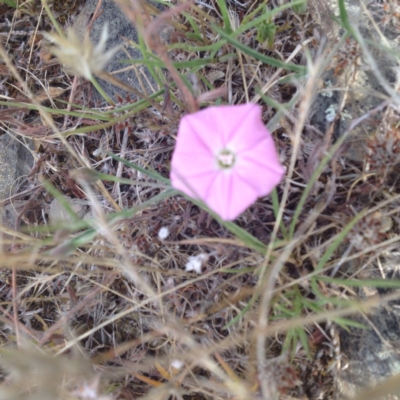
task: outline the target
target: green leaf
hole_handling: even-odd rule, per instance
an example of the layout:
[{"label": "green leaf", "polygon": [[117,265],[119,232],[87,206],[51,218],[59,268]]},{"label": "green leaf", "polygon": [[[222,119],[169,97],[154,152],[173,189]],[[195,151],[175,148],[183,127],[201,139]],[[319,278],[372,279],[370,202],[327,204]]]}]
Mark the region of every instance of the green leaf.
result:
[{"label": "green leaf", "polygon": [[[142,34],[139,34],[138,37],[139,47],[142,54],[142,56],[143,60],[147,61],[151,57],[155,57],[155,56],[152,52],[147,49],[147,45]],[[160,77],[162,74],[162,72],[158,73],[156,72],[155,65],[149,64],[148,67],[149,72],[161,88],[163,85],[163,83]],[[165,66],[163,64],[160,66],[158,66],[160,70],[161,68]],[[144,29],[144,27],[141,27],[141,29]],[[140,32],[143,30],[138,30]]]},{"label": "green leaf", "polygon": [[297,5],[302,5],[305,0],[296,0],[278,7],[274,7],[272,10],[264,12],[259,17],[255,17],[265,6],[265,2],[261,3],[259,7],[246,17],[244,19],[242,23],[238,29],[234,32],[234,36],[236,37],[241,34],[251,29],[251,28],[258,27],[260,23],[266,20],[271,21],[274,15],[276,15],[280,13],[286,9],[293,7]]},{"label": "green leaf", "polygon": [[249,233],[245,230],[234,223],[229,221],[222,221],[219,217],[215,216],[215,218],[218,218],[220,223],[232,233],[239,239],[245,243],[248,247],[253,249],[264,255],[266,254],[266,246],[258,239]]},{"label": "green leaf", "polygon": [[344,28],[349,32],[353,32],[353,30],[350,23],[344,0],[338,0],[339,10],[339,16]]},{"label": "green leaf", "polygon": [[15,2],[12,0],[0,0],[0,4],[2,3],[12,7],[16,8],[17,6],[16,2]]},{"label": "green leaf", "polygon": [[211,51],[218,52],[219,49],[224,45],[225,41],[219,41],[219,42],[208,45],[199,46],[187,44],[188,43],[175,43],[171,44],[168,46],[168,50],[180,49],[183,50],[195,52],[202,52]]},{"label": "green leaf", "polygon": [[[225,61],[236,56],[233,54],[227,54],[220,58],[212,57],[202,58],[185,61],[180,61],[171,63],[176,69],[189,68],[202,68],[214,64]],[[141,65],[162,67],[163,65],[162,61],[156,60],[132,59],[126,59],[119,62],[126,64]]]},{"label": "green leaf", "polygon": [[361,329],[368,329],[368,326],[364,324],[360,323],[356,321],[345,318],[343,318],[337,317],[339,318],[334,318],[334,322],[341,327],[347,330],[347,327],[353,327]]},{"label": "green leaf", "polygon": [[[311,351],[310,350],[308,337],[305,331],[302,327],[298,327],[300,328],[297,328],[297,334],[301,344],[302,344],[303,349],[310,360],[312,359]],[[293,348],[293,357],[297,356],[296,355],[296,348]]]},{"label": "green leaf", "polygon": [[268,49],[272,49],[277,29],[277,26],[273,23],[264,21],[258,26],[256,39],[259,43],[263,44],[267,39],[268,41]]},{"label": "green leaf", "polygon": [[191,33],[189,32],[184,35],[188,38],[187,39],[195,41],[203,41],[203,40],[202,36],[199,35],[195,33]]},{"label": "green leaf", "polygon": [[225,31],[227,34],[231,34],[232,33],[232,29],[231,22],[229,16],[229,11],[225,0],[217,0],[218,5],[221,12],[223,21],[224,21],[224,25]]},{"label": "green leaf", "polygon": [[[79,112],[75,111],[70,111],[50,108],[41,106],[42,110],[48,113],[56,115],[65,115],[78,117],[82,118],[83,117],[88,119],[109,121],[111,117],[103,115],[105,113],[98,113],[94,110],[83,110]],[[0,105],[10,107],[10,108],[15,107],[17,108],[22,107],[32,110],[38,110],[38,106],[34,104],[12,102],[0,101]]]},{"label": "green leaf", "polygon": [[282,354],[287,353],[292,346],[291,346],[294,340],[295,342],[295,331],[294,329],[290,329],[287,333],[282,347]]},{"label": "green leaf", "polygon": [[199,29],[198,25],[195,20],[190,14],[186,13],[184,13],[184,15],[190,24],[194,32],[195,33],[191,33],[189,32],[184,35],[190,40],[194,40],[197,41],[204,42],[204,39],[202,34]]},{"label": "green leaf", "polygon": [[203,67],[208,65],[215,64],[219,61],[217,58],[202,58],[200,59],[195,59],[186,61],[172,62],[176,69],[177,68],[186,68],[199,67]]},{"label": "green leaf", "polygon": [[302,14],[306,12],[307,8],[307,6],[308,0],[304,0],[302,4],[297,4],[292,6],[293,11],[298,14]]}]

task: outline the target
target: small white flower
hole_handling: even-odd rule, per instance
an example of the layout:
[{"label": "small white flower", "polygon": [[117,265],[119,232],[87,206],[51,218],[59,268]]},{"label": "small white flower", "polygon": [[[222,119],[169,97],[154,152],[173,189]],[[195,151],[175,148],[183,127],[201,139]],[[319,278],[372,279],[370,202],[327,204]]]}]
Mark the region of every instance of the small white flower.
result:
[{"label": "small white flower", "polygon": [[169,236],[170,232],[168,227],[161,227],[158,233],[158,237],[160,240],[164,240]]},{"label": "small white flower", "polygon": [[102,71],[105,66],[118,49],[118,47],[105,52],[105,49],[108,36],[108,28],[105,24],[99,42],[94,46],[88,34],[81,40],[73,29],[68,30],[67,37],[63,37],[56,34],[51,34],[45,33],[46,37],[57,46],[51,47],[51,52],[55,55],[64,66],[70,69],[72,73],[90,80],[92,75]]},{"label": "small white flower", "polygon": [[185,270],[189,272],[192,271],[196,272],[197,274],[201,274],[202,272],[202,265],[208,258],[207,254],[202,253],[196,256],[191,256],[188,258],[188,262],[186,263]]},{"label": "small white flower", "polygon": [[177,370],[179,370],[183,368],[184,364],[181,360],[178,360],[176,359],[171,362],[171,367]]}]

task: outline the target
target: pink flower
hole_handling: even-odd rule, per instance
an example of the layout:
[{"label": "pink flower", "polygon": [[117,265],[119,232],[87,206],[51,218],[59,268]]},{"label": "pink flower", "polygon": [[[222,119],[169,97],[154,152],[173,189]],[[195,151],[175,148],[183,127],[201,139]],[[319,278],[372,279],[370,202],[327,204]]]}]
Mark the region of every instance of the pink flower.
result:
[{"label": "pink flower", "polygon": [[269,194],[282,179],[284,170],[279,161],[277,152],[271,135],[264,125],[261,119],[261,108],[254,104],[227,106],[214,106],[183,117],[180,123],[176,142],[176,146],[171,163],[171,181],[173,187],[196,199],[202,200],[209,208],[225,220],[234,220],[259,197]]}]

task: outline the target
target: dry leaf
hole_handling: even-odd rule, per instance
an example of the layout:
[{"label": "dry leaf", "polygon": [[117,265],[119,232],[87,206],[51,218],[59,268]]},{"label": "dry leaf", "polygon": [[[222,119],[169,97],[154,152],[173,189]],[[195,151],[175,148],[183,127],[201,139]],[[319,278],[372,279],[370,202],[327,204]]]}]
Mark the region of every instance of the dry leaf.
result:
[{"label": "dry leaf", "polygon": [[216,80],[222,79],[225,77],[225,73],[223,71],[215,70],[207,74],[206,77],[212,85]]},{"label": "dry leaf", "polygon": [[58,98],[59,96],[65,92],[65,89],[58,87],[48,87],[47,90],[43,90],[38,93],[35,97],[36,101],[41,103],[46,100]]},{"label": "dry leaf", "polygon": [[46,46],[42,46],[40,50],[39,55],[41,60],[46,63],[50,61],[52,59],[52,55],[49,50]]}]

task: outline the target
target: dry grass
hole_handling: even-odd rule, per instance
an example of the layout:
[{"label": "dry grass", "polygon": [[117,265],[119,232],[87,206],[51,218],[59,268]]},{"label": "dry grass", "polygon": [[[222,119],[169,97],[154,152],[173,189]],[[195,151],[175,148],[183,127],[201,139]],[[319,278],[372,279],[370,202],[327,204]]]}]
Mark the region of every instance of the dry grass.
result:
[{"label": "dry grass", "polygon": [[[313,100],[320,86],[322,72],[328,68],[340,74],[344,62],[319,37],[310,12],[299,13],[286,5],[269,19],[254,26],[248,25],[265,11],[260,2],[204,1],[170,12],[175,28],[168,47],[149,35],[161,26],[158,18],[141,31],[158,57],[152,65],[157,76],[167,76],[168,85],[152,97],[119,99],[116,105],[102,106],[91,101],[92,87],[85,81],[67,75],[46,49],[41,31],[52,31],[52,23],[36,2],[22,5],[18,11],[0,5],[2,39],[0,50],[1,130],[20,138],[35,139],[35,165],[25,182],[1,205],[13,204],[19,216],[14,227],[0,227],[0,312],[0,363],[3,369],[0,397],[6,399],[218,399],[333,398],[336,361],[329,327],[332,321],[345,325],[347,315],[399,296],[393,292],[384,298],[355,302],[359,280],[376,278],[376,262],[395,264],[399,217],[399,103],[394,90],[383,98],[383,105],[354,120],[340,138],[334,137],[335,120],[321,135],[311,124]],[[274,137],[288,175],[273,197],[261,199],[233,223],[224,223],[169,188],[169,164],[179,118],[201,98],[203,104],[257,102],[265,105],[263,117]],[[64,223],[49,220],[50,202],[65,195],[81,201],[88,211],[83,219],[64,201],[71,217]],[[364,156],[356,160],[349,157],[347,135],[363,124],[374,125],[365,145]],[[168,67],[173,62],[192,62],[176,70],[161,70],[159,62]],[[201,274],[184,270],[189,261],[199,263]],[[279,65],[268,65],[265,55],[280,61]],[[138,14],[126,7],[126,12],[134,21]],[[211,92],[222,87],[227,88],[224,95]],[[285,2],[271,2],[270,11]]]}]

